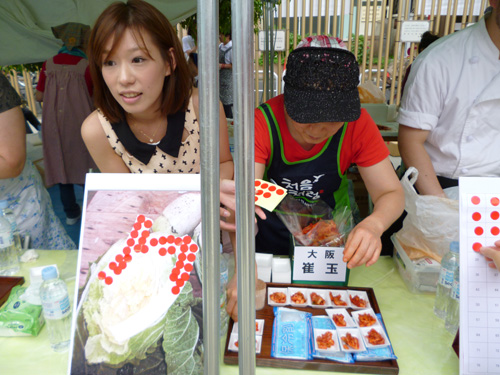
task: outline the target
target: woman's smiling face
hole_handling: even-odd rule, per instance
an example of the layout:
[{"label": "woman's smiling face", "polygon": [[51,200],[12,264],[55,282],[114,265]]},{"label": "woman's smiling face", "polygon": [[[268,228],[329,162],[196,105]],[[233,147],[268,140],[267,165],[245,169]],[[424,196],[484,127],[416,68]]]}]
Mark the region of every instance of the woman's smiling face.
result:
[{"label": "woman's smiling face", "polygon": [[165,77],[171,74],[171,68],[168,62],[163,59],[159,49],[153,42],[148,32],[142,32],[144,45],[140,45],[131,30],[127,29],[121,39],[115,47],[111,54],[109,53],[112,49],[116,35],[108,40],[103,56],[102,73],[104,81],[115,99],[126,112],[137,116],[150,114],[160,110],[160,105]]}]

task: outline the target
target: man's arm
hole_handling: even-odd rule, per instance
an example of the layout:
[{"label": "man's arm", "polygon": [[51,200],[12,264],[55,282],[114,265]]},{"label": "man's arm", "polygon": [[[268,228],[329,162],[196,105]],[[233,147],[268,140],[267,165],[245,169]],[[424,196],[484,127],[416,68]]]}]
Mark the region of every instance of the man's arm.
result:
[{"label": "man's arm", "polygon": [[24,117],[20,107],[18,106],[5,111],[0,114],[0,179],[11,178],[18,176],[23,170],[26,158],[26,149],[25,126]]},{"label": "man's arm", "polygon": [[413,166],[418,170],[419,174],[415,186],[419,193],[425,195],[433,195],[441,197],[447,197],[440,185],[430,158],[424,146],[424,144],[429,134],[429,131],[414,128],[400,124],[399,126],[398,143],[399,151],[405,166],[409,167]]}]

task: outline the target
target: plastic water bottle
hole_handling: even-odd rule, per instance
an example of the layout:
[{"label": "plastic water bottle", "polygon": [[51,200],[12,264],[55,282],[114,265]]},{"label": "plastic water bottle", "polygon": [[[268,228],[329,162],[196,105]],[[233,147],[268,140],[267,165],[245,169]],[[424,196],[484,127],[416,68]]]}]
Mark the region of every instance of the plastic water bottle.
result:
[{"label": "plastic water bottle", "polygon": [[454,274],[454,279],[449,302],[445,321],[445,327],[447,331],[454,335],[455,335],[458,329],[460,320],[459,318],[460,314],[460,305],[459,301],[460,289],[460,270],[458,266]]},{"label": "plastic water bottle", "polygon": [[229,317],[226,310],[227,298],[226,290],[228,283],[228,264],[222,252],[223,248],[221,243],[220,250],[220,293],[221,291],[220,298],[220,321],[221,319],[220,333],[221,337],[225,336],[228,324]]},{"label": "plastic water bottle", "polygon": [[67,350],[70,342],[71,328],[71,309],[66,285],[64,281],[59,279],[56,268],[53,266],[42,269],[42,279],[44,280],[40,288],[40,296],[42,303],[43,313],[49,333],[50,343],[53,350],[57,352],[61,352]]},{"label": "plastic water bottle", "polygon": [[19,256],[14,240],[13,236],[12,229],[10,222],[4,217],[3,210],[0,210],[0,275],[7,276],[12,275],[18,272],[20,268],[19,261]]},{"label": "plastic water bottle", "polygon": [[3,212],[3,216],[8,220],[11,225],[11,228],[15,245],[19,255],[21,255],[21,251],[22,249],[20,233],[18,229],[14,213],[13,212],[9,207],[8,201],[6,200],[0,200],[0,208]]},{"label": "plastic water bottle", "polygon": [[434,312],[439,318],[444,319],[446,315],[446,310],[449,302],[453,280],[455,270],[459,267],[459,243],[455,241],[450,243],[450,251],[444,255],[441,261],[441,268],[437,288],[435,301]]}]

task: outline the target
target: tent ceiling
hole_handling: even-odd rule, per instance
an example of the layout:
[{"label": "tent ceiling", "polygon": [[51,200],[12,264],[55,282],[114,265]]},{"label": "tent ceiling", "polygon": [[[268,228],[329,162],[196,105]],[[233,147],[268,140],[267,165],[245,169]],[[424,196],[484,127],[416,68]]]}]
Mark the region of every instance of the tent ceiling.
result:
[{"label": "tent ceiling", "polygon": [[[99,14],[110,4],[117,0],[0,0],[0,65],[23,64],[41,62],[56,54],[62,45],[61,41],[56,39],[52,34],[51,27],[68,22],[79,22],[92,26]],[[173,25],[196,12],[197,0],[147,0],[165,15]]]}]

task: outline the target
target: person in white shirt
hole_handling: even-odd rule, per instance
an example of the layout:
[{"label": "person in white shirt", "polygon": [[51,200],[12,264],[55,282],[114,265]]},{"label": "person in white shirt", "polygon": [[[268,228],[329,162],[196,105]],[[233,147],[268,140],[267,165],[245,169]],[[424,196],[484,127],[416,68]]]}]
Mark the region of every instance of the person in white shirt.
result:
[{"label": "person in white shirt", "polygon": [[415,185],[420,193],[425,195],[446,196],[442,189],[458,185],[458,176],[500,176],[500,159],[499,155],[500,137],[500,0],[489,0],[493,10],[488,13],[474,25],[440,39],[427,48],[414,62],[402,99],[398,120],[399,124],[399,148],[405,167],[413,166],[418,169],[419,175]]},{"label": "person in white shirt", "polygon": [[[192,35],[192,30],[188,27],[187,34],[187,35],[182,38],[182,42],[183,50],[187,61],[188,60],[189,60],[191,54],[195,54],[196,55],[192,57],[197,57],[197,45],[196,47],[195,41]],[[195,65],[197,66],[197,61],[195,61]]]},{"label": "person in white shirt", "polygon": [[232,105],[233,107],[233,93],[232,70],[232,46],[231,33],[220,33],[219,38],[221,42],[219,46],[219,66],[220,72],[219,76],[220,90],[220,99],[223,105],[226,118],[233,118]]}]

